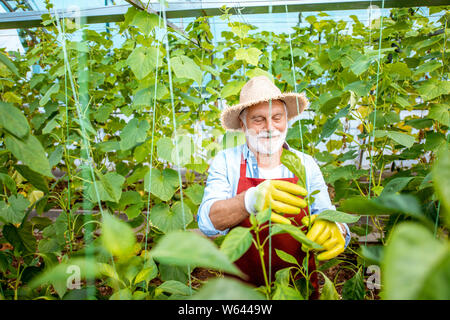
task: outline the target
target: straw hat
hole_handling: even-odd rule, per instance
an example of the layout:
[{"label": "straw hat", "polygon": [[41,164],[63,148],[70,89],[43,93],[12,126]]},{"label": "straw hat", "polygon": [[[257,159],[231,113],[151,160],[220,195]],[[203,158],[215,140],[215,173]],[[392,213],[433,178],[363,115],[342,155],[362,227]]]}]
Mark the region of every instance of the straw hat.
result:
[{"label": "straw hat", "polygon": [[241,130],[239,118],[240,113],[246,108],[259,103],[271,100],[281,100],[285,102],[287,109],[287,115],[289,120],[301,113],[305,109],[309,106],[309,102],[303,93],[302,94],[294,93],[284,93],[283,95],[276,85],[266,76],[259,76],[253,78],[246,83],[243,87],[240,94],[240,100],[238,105],[228,107],[221,113],[221,123],[224,128],[228,130]]}]

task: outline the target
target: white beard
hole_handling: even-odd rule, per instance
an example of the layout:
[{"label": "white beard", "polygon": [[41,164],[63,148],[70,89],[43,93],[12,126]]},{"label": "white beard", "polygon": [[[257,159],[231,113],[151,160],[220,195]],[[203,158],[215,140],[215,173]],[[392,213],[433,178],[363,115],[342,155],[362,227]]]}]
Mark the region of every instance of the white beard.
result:
[{"label": "white beard", "polygon": [[256,134],[250,130],[246,129],[245,133],[247,141],[251,149],[255,150],[258,153],[265,155],[271,155],[279,151],[282,147],[285,141],[287,133],[287,126],[283,133],[276,129],[270,132],[268,131],[262,131],[258,134]]}]

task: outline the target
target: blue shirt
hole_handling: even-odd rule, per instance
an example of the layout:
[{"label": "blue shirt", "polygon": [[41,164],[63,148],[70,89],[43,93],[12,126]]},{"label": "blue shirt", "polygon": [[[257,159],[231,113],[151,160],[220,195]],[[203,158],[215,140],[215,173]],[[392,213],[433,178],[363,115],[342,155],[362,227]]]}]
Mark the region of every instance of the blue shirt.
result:
[{"label": "blue shirt", "polygon": [[[246,176],[250,178],[259,178],[258,167],[256,158],[252,151],[248,148],[247,143],[236,147],[221,150],[212,161],[208,172],[208,176],[202,202],[199,207],[197,215],[198,226],[205,235],[210,236],[220,234],[225,235],[230,230],[228,229],[222,231],[215,229],[209,217],[210,209],[213,203],[219,200],[224,200],[236,197],[240,173],[241,154],[242,152],[247,164],[246,171]],[[314,195],[315,200],[309,207],[311,214],[316,214],[328,209],[335,210],[335,206],[331,203],[326,185],[319,167],[313,158],[306,154],[291,148],[286,144],[287,149],[298,155],[304,165],[306,173],[306,186],[309,194],[316,190],[321,191]],[[278,178],[291,178],[295,175],[282,164],[282,176]],[[345,246],[347,246],[350,239],[350,232],[348,226],[344,224],[347,231]]]}]

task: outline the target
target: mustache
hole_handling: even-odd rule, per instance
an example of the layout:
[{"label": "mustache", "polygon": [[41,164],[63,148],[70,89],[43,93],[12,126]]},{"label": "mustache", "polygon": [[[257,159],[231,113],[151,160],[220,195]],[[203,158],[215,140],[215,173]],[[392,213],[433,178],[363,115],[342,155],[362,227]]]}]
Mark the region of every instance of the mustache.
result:
[{"label": "mustache", "polygon": [[[270,131],[262,131],[257,134],[256,134],[253,132],[249,132],[250,134],[256,138],[277,138],[281,137],[283,133],[278,130],[274,130]],[[249,131],[251,131],[250,129]]]}]

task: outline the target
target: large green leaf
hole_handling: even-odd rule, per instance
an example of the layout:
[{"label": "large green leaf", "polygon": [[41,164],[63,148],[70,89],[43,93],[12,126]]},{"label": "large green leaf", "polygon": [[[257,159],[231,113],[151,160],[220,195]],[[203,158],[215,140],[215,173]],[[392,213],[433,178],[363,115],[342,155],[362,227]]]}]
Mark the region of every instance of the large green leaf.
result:
[{"label": "large green leaf", "polygon": [[239,227],[239,226],[232,229],[226,236],[224,240],[221,245],[220,250],[226,254],[229,259],[233,262],[239,259],[250,247],[252,243],[252,235],[249,228]]},{"label": "large green leaf", "polygon": [[[153,84],[152,86],[138,90],[134,96],[133,103],[133,105],[138,106],[144,105],[145,106],[149,106],[153,107],[153,105],[155,97],[155,87]],[[156,98],[157,100],[165,98],[169,93],[169,92],[166,86],[160,83],[157,85],[156,94]]]},{"label": "large green leaf", "polygon": [[170,59],[172,69],[175,74],[177,78],[184,78],[191,79],[197,82],[198,85],[202,85],[203,73],[199,66],[191,59],[188,57],[183,55],[181,56],[177,56]]},{"label": "large green leaf", "polygon": [[8,103],[2,102],[0,100],[0,128],[5,130],[18,138],[24,139],[30,132],[30,128],[27,120],[23,113],[19,109]]},{"label": "large green leaf", "polygon": [[437,159],[433,167],[432,174],[435,189],[440,201],[441,201],[443,211],[445,215],[447,224],[450,226],[450,167],[450,152],[447,145],[440,149],[437,155]]},{"label": "large green leaf", "polygon": [[435,120],[446,126],[450,126],[450,117],[449,106],[445,104],[433,104],[430,109],[429,113],[427,117],[431,119]]},{"label": "large green leaf", "polygon": [[21,223],[26,213],[26,210],[30,204],[28,199],[24,198],[22,194],[18,194],[16,195],[12,195],[8,197],[8,205],[4,201],[0,201],[0,221],[3,221],[5,223],[9,223],[14,224]]},{"label": "large green leaf", "polygon": [[428,101],[445,94],[449,94],[450,92],[450,83],[449,81],[445,81],[437,80],[433,78],[423,82],[419,85],[417,89],[424,101]]},{"label": "large green leaf", "polygon": [[158,157],[162,159],[167,161],[172,162],[172,151],[174,148],[173,144],[172,139],[171,139],[167,137],[162,137],[158,140],[157,145],[157,153]]},{"label": "large green leaf", "polygon": [[184,190],[184,194],[186,194],[189,199],[196,205],[200,205],[202,201],[204,192],[204,186],[199,184],[191,184],[189,187]]},{"label": "large green leaf", "polygon": [[122,150],[128,150],[132,148],[138,144],[144,142],[147,137],[147,132],[150,128],[149,123],[145,120],[139,120],[136,118],[132,118],[123,129],[120,135],[121,139],[120,146]]},{"label": "large green leaf", "polygon": [[139,11],[139,12],[135,14],[131,24],[137,26],[138,28],[144,35],[148,36],[152,30],[156,27],[161,24],[159,21],[159,16],[155,14],[151,14],[145,11]]},{"label": "large green leaf", "polygon": [[6,134],[4,139],[6,147],[13,155],[25,165],[27,165],[30,169],[47,177],[54,178],[53,174],[51,173],[50,168],[49,162],[44,149],[41,144],[39,140],[34,136],[30,134],[23,140],[17,138],[11,135]]},{"label": "large green leaf", "polygon": [[240,275],[241,273],[235,265],[228,259],[226,255],[217,248],[212,241],[193,232],[189,231],[173,231],[162,237],[156,245],[150,252],[153,258],[162,263],[177,266],[190,266],[192,271],[194,267],[202,267],[225,271],[231,274]]},{"label": "large green leaf", "polygon": [[8,242],[12,244],[17,251],[23,254],[28,253],[35,253],[37,244],[36,239],[33,233],[33,226],[30,221],[25,221],[18,227],[13,226],[15,225],[10,224],[6,224],[3,228],[3,235]]},{"label": "large green leaf", "polygon": [[394,131],[375,130],[374,135],[376,138],[385,137],[387,137],[386,136],[399,144],[400,144],[408,148],[412,147],[413,143],[414,145],[415,138],[405,133]]},{"label": "large green leaf", "polygon": [[363,277],[360,268],[353,277],[345,282],[345,283],[342,290],[342,298],[345,300],[363,300],[365,295],[365,285]]},{"label": "large green leaf", "polygon": [[[171,208],[165,203],[160,203],[156,205],[151,209],[150,214],[150,220],[153,225],[165,233],[176,230],[182,229],[188,225],[193,219],[192,214],[188,206],[185,203],[183,207],[182,204],[180,201],[174,204]],[[183,213],[183,209],[184,208],[184,216]]]},{"label": "large green leaf", "polygon": [[160,50],[158,47],[145,47],[141,46],[134,49],[132,53],[129,56],[126,61],[135,75],[138,80],[142,80],[149,74],[153,71],[154,72],[156,68],[157,56],[159,54],[159,63],[161,63],[161,54],[157,52]]},{"label": "large green leaf", "polygon": [[46,193],[50,192],[49,191],[48,187],[47,182],[44,177],[40,174],[33,171],[26,166],[17,164],[18,165],[14,165],[14,168],[26,179],[35,187],[40,190]]},{"label": "large green leaf", "polygon": [[301,186],[306,189],[306,173],[304,165],[302,163],[301,159],[294,153],[293,152],[286,149],[283,149],[282,154],[280,159],[283,165],[287,167],[297,178],[298,176],[298,180],[297,184]]},{"label": "large green leaf", "polygon": [[411,216],[429,225],[431,222],[422,212],[420,204],[417,198],[410,194],[395,194],[389,193],[376,198],[369,199],[361,196],[354,197],[344,200],[341,204],[339,209],[346,212],[364,215],[386,215],[399,213]]},{"label": "large green leaf", "polygon": [[[125,181],[125,178],[119,174],[115,172],[108,172],[107,174],[103,175],[97,171],[97,176],[101,179],[96,181],[96,185],[92,183],[87,186],[86,191],[89,197],[95,204],[98,200],[103,201],[110,201],[118,203],[120,200],[122,192],[122,186]],[[99,196],[100,199],[97,198],[97,194],[95,188],[96,186]]]},{"label": "large green leaf", "polygon": [[402,191],[409,183],[415,177],[399,177],[391,180],[387,183],[383,190],[381,194],[382,195],[389,193],[396,193]]},{"label": "large green leaf", "polygon": [[[167,201],[171,199],[179,185],[179,180],[177,171],[170,169],[165,169],[161,172],[159,169],[152,168],[151,171],[147,172],[144,178],[144,185],[145,191],[150,192],[162,200]],[[149,185],[150,173],[151,175],[151,184],[149,189]]]},{"label": "large green leaf", "polygon": [[227,98],[231,96],[237,95],[245,84],[246,83],[245,81],[235,80],[234,81],[230,81],[226,83],[223,87],[220,92],[220,96],[223,98]]},{"label": "large green leaf", "polygon": [[384,258],[382,264],[382,278],[383,290],[382,295],[384,299],[392,300],[403,299],[410,300],[428,298],[431,296],[436,299],[450,299],[448,288],[448,270],[443,270],[442,266],[448,266],[448,261],[450,253],[448,246],[434,237],[432,232],[420,224],[412,222],[404,222],[392,231],[390,241],[384,251]]},{"label": "large green leaf", "polygon": [[357,222],[360,218],[360,216],[357,216],[346,213],[341,211],[333,210],[325,210],[319,213],[317,218],[334,222],[347,223],[353,223]]},{"label": "large green leaf", "polygon": [[336,289],[333,283],[325,274],[321,272],[322,275],[325,281],[324,285],[323,285],[322,289],[319,300],[340,300],[340,297],[336,290]]},{"label": "large green leaf", "polygon": [[121,258],[128,257],[135,253],[135,249],[136,239],[133,229],[126,223],[118,218],[108,213],[104,213],[102,223],[102,230],[101,239],[103,247],[110,253],[114,256]]},{"label": "large green leaf", "polygon": [[240,48],[235,51],[235,58],[239,60],[243,60],[252,65],[257,66],[258,64],[259,58],[262,53],[259,49],[253,47],[251,48],[246,49],[244,48]]}]

